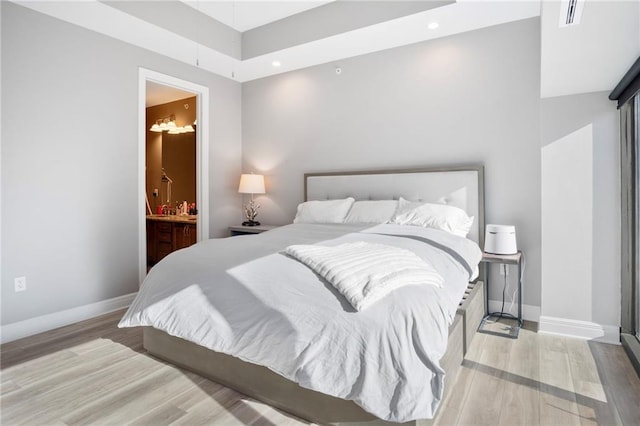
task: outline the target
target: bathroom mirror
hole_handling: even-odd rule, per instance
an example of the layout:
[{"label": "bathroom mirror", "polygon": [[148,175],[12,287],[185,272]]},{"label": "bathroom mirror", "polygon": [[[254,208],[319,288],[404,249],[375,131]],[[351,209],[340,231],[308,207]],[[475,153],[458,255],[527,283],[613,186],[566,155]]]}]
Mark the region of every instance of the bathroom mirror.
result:
[{"label": "bathroom mirror", "polygon": [[[191,97],[162,104],[151,106],[146,109],[147,118],[146,181],[147,196],[153,213],[157,212],[158,206],[169,204],[170,208],[175,208],[176,203],[186,201],[190,204],[195,203],[196,197],[196,132],[192,131],[178,134],[173,134],[167,131],[155,132],[150,130],[154,124],[173,120],[177,127],[191,126],[192,130],[196,130],[194,123],[196,119],[196,97]],[[165,175],[170,179],[171,185],[163,175],[163,169]]]}]

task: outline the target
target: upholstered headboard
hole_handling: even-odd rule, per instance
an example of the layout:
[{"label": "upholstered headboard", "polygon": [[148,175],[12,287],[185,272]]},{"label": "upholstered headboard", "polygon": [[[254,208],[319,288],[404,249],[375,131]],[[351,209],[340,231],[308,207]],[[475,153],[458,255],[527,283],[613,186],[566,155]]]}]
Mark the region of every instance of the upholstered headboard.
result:
[{"label": "upholstered headboard", "polygon": [[322,173],[309,173],[304,175],[305,184],[305,201],[316,200],[338,199],[352,197],[358,200],[379,200],[404,198],[412,201],[441,202],[459,207],[475,218],[473,226],[468,236],[482,247],[484,243],[484,169],[482,165],[416,169],[336,172]]}]

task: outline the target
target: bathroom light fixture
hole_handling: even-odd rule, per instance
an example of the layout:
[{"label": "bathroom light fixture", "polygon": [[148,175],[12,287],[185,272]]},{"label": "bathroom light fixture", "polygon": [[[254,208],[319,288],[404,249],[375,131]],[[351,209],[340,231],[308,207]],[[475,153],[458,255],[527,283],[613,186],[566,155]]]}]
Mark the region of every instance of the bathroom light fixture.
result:
[{"label": "bathroom light fixture", "polygon": [[165,117],[157,120],[149,130],[154,132],[158,132],[167,131],[172,129],[176,127],[175,116],[172,114],[171,116]]},{"label": "bathroom light fixture", "polygon": [[428,29],[433,30],[437,29],[439,26],[438,22],[432,22],[428,24]]},{"label": "bathroom light fixture", "polygon": [[281,65],[282,64],[278,61],[273,61],[272,64],[273,67],[280,67]]},{"label": "bathroom light fixture", "polygon": [[253,194],[264,194],[265,192],[264,176],[255,174],[242,174],[239,185],[238,192],[244,194],[251,194],[251,199],[250,203],[244,206],[244,212],[247,219],[248,220],[242,223],[243,226],[259,226],[260,222],[256,221],[257,210],[261,207],[255,203],[253,199]]},{"label": "bathroom light fixture", "polygon": [[161,132],[166,131],[170,134],[179,134],[191,132],[195,132],[193,126],[189,124],[183,127],[176,126],[175,117],[176,116],[172,115],[171,116],[159,119],[155,122],[149,130],[153,132]]},{"label": "bathroom light fixture", "polygon": [[195,131],[191,125],[186,125],[188,126],[181,127],[177,127],[173,128],[168,131],[168,134],[180,134],[192,132],[196,132]]}]

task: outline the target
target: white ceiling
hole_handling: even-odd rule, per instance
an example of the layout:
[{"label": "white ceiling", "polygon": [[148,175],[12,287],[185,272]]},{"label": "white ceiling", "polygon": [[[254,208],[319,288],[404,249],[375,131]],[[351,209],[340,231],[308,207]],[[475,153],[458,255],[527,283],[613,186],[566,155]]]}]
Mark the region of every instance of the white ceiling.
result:
[{"label": "white ceiling", "polygon": [[[134,16],[96,0],[74,1],[36,1],[12,0],[20,5],[131,44],[240,82],[244,82],[311,66],[327,63],[339,64],[340,60],[347,58],[504,23],[540,16],[540,0],[508,1],[459,0],[455,3],[360,28],[244,60],[238,60],[177,33]],[[433,31],[426,28],[435,20],[440,26]],[[271,64],[278,60],[282,65],[276,68]],[[262,2],[270,6],[273,2]],[[201,1],[200,6],[208,2]]]},{"label": "white ceiling", "polygon": [[[537,16],[540,14],[540,3],[536,1],[503,1],[457,0],[456,3],[406,16],[289,48],[242,61],[235,73],[241,81],[249,81],[267,76],[326,63],[334,63],[338,66],[340,60],[347,58],[456,34]],[[428,25],[435,21],[440,25],[434,30],[428,29]],[[274,68],[271,63],[276,60],[282,63],[280,67]]]},{"label": "white ceiling", "polygon": [[[176,31],[130,14],[97,0],[59,1],[11,0],[26,7],[51,16],[239,82],[244,82],[321,64],[333,64],[338,67],[343,59],[514,21],[541,16],[541,2],[544,6],[541,21],[541,97],[548,97],[612,89],[640,53],[640,2],[636,0],[587,0],[580,25],[558,28],[560,0],[463,0],[351,30],[316,39],[251,58],[240,60],[194,41],[188,33]],[[218,20],[232,24],[240,31],[268,23],[276,29],[281,24],[276,21],[326,4],[331,1],[302,0],[282,1],[233,1],[181,0]],[[439,22],[439,27],[434,30],[427,29],[431,22]],[[174,101],[175,96],[188,97],[180,95],[166,95]],[[273,66],[275,60],[282,65]],[[192,22],[181,22],[188,26]]]},{"label": "white ceiling", "polygon": [[580,25],[559,27],[558,21],[561,11],[559,2],[544,1],[542,7],[541,30],[541,94],[542,98],[603,91],[611,91],[640,54],[640,1],[619,1],[613,2],[589,0],[585,2]]},{"label": "white ceiling", "polygon": [[197,10],[238,31],[242,32],[291,16],[326,4],[336,0],[328,0],[322,1],[312,0],[264,1],[248,0],[223,0],[219,1],[197,0],[180,0]]}]

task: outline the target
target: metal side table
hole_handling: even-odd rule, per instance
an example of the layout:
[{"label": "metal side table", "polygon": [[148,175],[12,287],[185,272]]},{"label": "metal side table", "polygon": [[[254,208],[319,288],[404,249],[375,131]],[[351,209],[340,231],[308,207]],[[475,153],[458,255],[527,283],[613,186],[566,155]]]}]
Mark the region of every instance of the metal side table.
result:
[{"label": "metal side table", "polygon": [[[522,318],[522,288],[524,255],[522,251],[518,251],[516,254],[506,255],[484,253],[481,261],[484,265],[485,303],[485,316],[479,326],[478,331],[483,333],[513,338],[517,338],[523,323]],[[508,265],[517,265],[517,278],[518,292],[517,303],[518,313],[517,317],[507,313],[499,312],[490,312],[489,307],[489,265],[494,263]],[[499,319],[502,318],[516,319],[516,324],[510,327],[506,333],[503,333],[490,329],[489,325],[491,324],[493,319]]]}]

